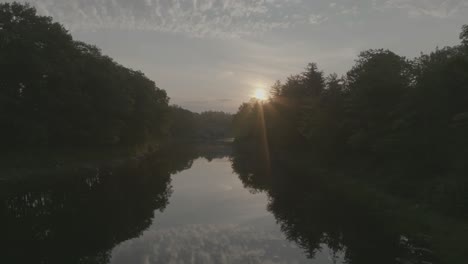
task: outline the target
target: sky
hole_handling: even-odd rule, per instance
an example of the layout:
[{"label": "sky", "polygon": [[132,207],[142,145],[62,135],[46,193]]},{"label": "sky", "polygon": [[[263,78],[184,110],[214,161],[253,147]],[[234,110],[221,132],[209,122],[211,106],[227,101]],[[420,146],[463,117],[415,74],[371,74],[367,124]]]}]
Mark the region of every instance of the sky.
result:
[{"label": "sky", "polygon": [[285,80],[289,75],[299,73],[312,61],[327,75],[335,72],[341,75],[351,68],[360,51],[372,48],[386,48],[409,58],[417,57],[421,52],[429,52],[435,48],[458,44],[461,26],[468,23],[468,0],[238,0],[28,0],[43,15],[51,16],[66,27],[76,39],[98,46],[103,52],[124,66],[144,72],[146,76],[155,81],[158,87],[166,90],[172,103],[197,112],[209,110],[235,112],[241,103],[248,100],[257,88],[267,89],[277,80]]}]

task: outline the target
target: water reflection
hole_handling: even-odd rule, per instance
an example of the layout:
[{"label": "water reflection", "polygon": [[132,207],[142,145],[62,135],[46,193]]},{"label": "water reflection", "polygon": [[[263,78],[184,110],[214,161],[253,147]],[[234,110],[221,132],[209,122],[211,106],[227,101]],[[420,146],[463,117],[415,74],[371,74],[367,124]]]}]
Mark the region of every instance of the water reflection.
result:
[{"label": "water reflection", "polygon": [[39,175],[32,175],[26,180],[1,183],[0,228],[1,257],[3,263],[107,263],[110,256],[108,252],[120,242],[139,235],[150,226],[155,210],[162,210],[166,208],[171,191],[170,182],[170,175],[178,171],[190,168],[194,153],[172,151],[161,155],[157,153],[143,157],[130,159],[110,166],[50,170]]},{"label": "water reflection", "polygon": [[140,237],[122,243],[113,250],[111,263],[115,264],[134,263],[279,263],[308,263],[306,259],[294,243],[287,241],[270,213],[266,211],[267,197],[263,194],[252,194],[243,187],[242,183],[232,171],[229,158],[210,160],[206,159],[196,159],[190,169],[172,176],[173,193],[170,200],[170,204],[164,212],[157,214],[153,223]]},{"label": "water reflection", "polygon": [[301,247],[309,259],[317,261],[317,255],[324,250],[331,250],[332,263],[439,263],[433,252],[424,229],[412,227],[409,233],[405,220],[393,216],[394,212],[391,208],[363,193],[353,192],[350,186],[339,184],[323,176],[321,171],[317,171],[315,175],[311,175],[311,168],[301,168],[292,164],[289,168],[279,165],[274,160],[270,163],[263,159],[261,154],[251,150],[237,149],[232,157],[233,168],[238,174],[245,186],[253,192],[266,192],[269,198],[268,210],[274,215],[286,237]]},{"label": "water reflection", "polygon": [[[376,198],[371,194],[355,189],[354,185],[329,179],[323,171],[291,165],[286,166],[273,158],[269,163],[258,152],[235,149],[232,154],[230,147],[220,145],[171,147],[143,157],[122,160],[98,166],[87,166],[33,171],[33,178],[0,182],[0,254],[2,263],[142,263],[313,263],[317,264],[336,263],[451,263],[450,259],[463,259],[464,243],[459,238],[465,234],[461,228],[453,228],[461,235],[452,238],[453,233],[447,233],[448,240],[437,240],[433,226],[427,225],[428,221],[415,223],[407,213],[400,210],[393,204]],[[448,222],[438,221],[439,226],[449,226]]]}]

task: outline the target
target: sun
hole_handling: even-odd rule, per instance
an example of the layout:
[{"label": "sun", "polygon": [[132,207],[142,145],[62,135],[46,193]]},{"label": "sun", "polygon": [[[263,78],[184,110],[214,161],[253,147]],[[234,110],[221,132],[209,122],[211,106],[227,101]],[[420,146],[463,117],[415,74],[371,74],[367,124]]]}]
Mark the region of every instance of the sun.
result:
[{"label": "sun", "polygon": [[266,89],[258,88],[254,91],[253,97],[255,98],[255,99],[263,101],[268,99],[268,96],[266,91],[264,90]]}]

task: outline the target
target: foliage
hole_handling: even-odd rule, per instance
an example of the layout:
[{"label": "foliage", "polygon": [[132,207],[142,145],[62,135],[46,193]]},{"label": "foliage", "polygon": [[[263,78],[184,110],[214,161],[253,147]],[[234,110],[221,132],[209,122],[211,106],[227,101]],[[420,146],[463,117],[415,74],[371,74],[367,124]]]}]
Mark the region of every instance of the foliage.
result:
[{"label": "foliage", "polygon": [[278,82],[273,85],[270,100],[266,102],[253,101],[242,105],[234,118],[234,128],[237,143],[267,141],[261,148],[270,150],[271,159],[304,152],[314,162],[328,168],[342,171],[362,177],[371,177],[373,182],[384,183],[391,191],[457,214],[468,212],[468,197],[465,192],[468,185],[466,161],[468,150],[468,61],[467,37],[468,26],[464,26],[461,35],[462,45],[446,47],[410,60],[387,50],[380,49],[364,51],[358,57],[354,66],[344,77],[338,77],[335,73],[325,78],[314,64],[310,64],[303,73],[289,77],[284,84]]},{"label": "foliage", "polygon": [[232,136],[231,130],[232,114],[216,111],[207,111],[200,113],[195,113],[177,106],[171,106],[169,118],[170,120],[170,125],[169,134],[174,138],[179,139],[200,141],[198,140],[215,140],[228,138]]},{"label": "foliage", "polygon": [[108,57],[101,54],[100,50],[93,46],[73,40],[72,36],[59,24],[52,22],[51,18],[37,15],[35,9],[26,4],[12,3],[0,4],[0,120],[2,127],[0,138],[1,144],[14,146],[61,145],[108,145],[137,143],[164,134],[166,127],[166,114],[168,106],[168,98],[164,90],[157,88],[154,82],[145,77],[143,73],[126,68],[118,64]]}]

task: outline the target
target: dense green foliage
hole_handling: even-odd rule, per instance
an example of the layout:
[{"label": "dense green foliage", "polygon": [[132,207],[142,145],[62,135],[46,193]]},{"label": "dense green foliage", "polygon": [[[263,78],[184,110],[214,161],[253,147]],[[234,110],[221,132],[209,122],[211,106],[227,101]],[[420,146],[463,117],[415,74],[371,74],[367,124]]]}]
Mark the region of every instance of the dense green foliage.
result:
[{"label": "dense green foliage", "polygon": [[97,47],[73,40],[72,36],[58,23],[54,23],[50,17],[37,16],[35,8],[17,3],[0,4],[0,122],[2,126],[0,133],[0,144],[17,146],[60,145],[102,145],[131,144],[144,141],[161,135],[165,132],[168,107],[168,98],[164,90],[157,88],[154,82],[145,77],[143,73],[123,67],[101,53]]},{"label": "dense green foliage", "polygon": [[278,82],[272,87],[270,101],[254,101],[243,104],[234,118],[234,127],[237,143],[257,143],[260,148],[268,149],[268,155],[275,157],[301,153],[301,157],[307,154],[310,162],[363,177],[370,177],[375,182],[384,183],[391,191],[459,213],[467,212],[468,198],[466,191],[468,185],[466,162],[468,149],[468,33],[465,25],[461,35],[462,45],[438,49],[431,53],[409,60],[388,50],[368,50],[360,54],[354,67],[344,76],[340,78],[335,74],[325,77],[315,64],[310,64],[304,73],[289,77],[284,84]]}]

